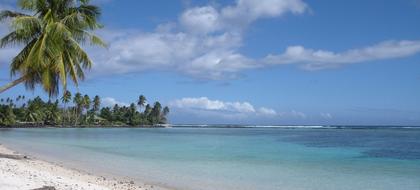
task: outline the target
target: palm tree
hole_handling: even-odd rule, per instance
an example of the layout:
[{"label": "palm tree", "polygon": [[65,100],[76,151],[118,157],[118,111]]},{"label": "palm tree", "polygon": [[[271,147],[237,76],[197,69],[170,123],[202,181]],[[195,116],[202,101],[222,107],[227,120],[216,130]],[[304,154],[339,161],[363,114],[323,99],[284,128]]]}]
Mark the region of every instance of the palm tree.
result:
[{"label": "palm tree", "polygon": [[44,103],[39,97],[37,97],[33,100],[30,100],[29,99],[27,108],[25,112],[25,120],[29,122],[36,122],[38,123],[42,121],[43,120],[44,112],[42,111]]},{"label": "palm tree", "polygon": [[139,107],[141,112],[141,108],[144,107],[144,106],[146,102],[146,97],[142,95],[140,95],[138,100],[137,104]]},{"label": "palm tree", "polygon": [[88,95],[84,95],[83,100],[83,108],[87,110],[89,109],[91,105],[91,101],[89,96]]},{"label": "palm tree", "polygon": [[134,125],[134,118],[136,114],[136,112],[137,112],[135,103],[131,103],[129,108],[128,111],[128,124],[133,125]]},{"label": "palm tree", "polygon": [[150,105],[151,104],[147,104],[145,107],[144,114],[147,118],[148,117],[152,109]]},{"label": "palm tree", "polygon": [[165,106],[162,113],[162,118],[161,116],[162,120],[161,122],[166,123],[167,123],[167,116],[169,113],[170,112],[169,107]]},{"label": "palm tree", "polygon": [[[71,96],[72,96],[70,91],[66,90],[63,94],[63,95],[61,99],[61,100],[64,105],[64,111],[66,114],[66,119],[69,119],[69,114],[67,109],[67,105],[71,100]],[[65,122],[64,118],[63,120],[63,124]]]},{"label": "palm tree", "polygon": [[152,121],[152,124],[156,124],[160,123],[162,115],[161,113],[162,107],[160,103],[159,102],[155,102],[153,107],[151,111],[149,116],[151,121]]},{"label": "palm tree", "polygon": [[75,106],[74,109],[75,121],[75,125],[77,125],[78,119],[81,112],[83,103],[83,99],[81,93],[77,92],[79,93],[76,93],[73,99],[73,102]]},{"label": "palm tree", "polygon": [[89,109],[91,105],[91,101],[89,96],[88,95],[84,95],[82,102],[82,107],[84,108],[81,108],[86,110],[86,117],[84,117],[84,122],[87,122]]},{"label": "palm tree", "polygon": [[33,12],[33,14],[28,14],[5,10],[0,12],[0,21],[10,18],[11,22],[10,26],[12,31],[0,40],[0,47],[4,47],[10,45],[23,45],[24,47],[12,61],[10,70],[12,76],[18,76],[18,78],[5,86],[0,88],[1,93],[18,84],[24,82],[27,89],[34,90],[36,84],[40,84],[50,97],[59,94],[59,87],[60,83],[66,89],[68,77],[77,85],[79,79],[84,80],[84,69],[91,69],[92,62],[87,54],[80,45],[85,42],[89,42],[93,45],[106,46],[102,40],[90,32],[102,27],[97,21],[101,13],[98,7],[89,4],[89,0],[19,0],[19,6],[26,12]]},{"label": "palm tree", "polygon": [[166,105],[163,110],[163,116],[167,116],[168,115],[170,111],[168,107]]},{"label": "palm tree", "polygon": [[93,110],[94,112],[98,112],[100,107],[100,97],[97,95],[96,95],[93,100]]},{"label": "palm tree", "polygon": [[59,123],[60,117],[58,105],[59,103],[57,99],[53,104],[50,100],[44,107],[44,123],[51,125],[55,125]]}]

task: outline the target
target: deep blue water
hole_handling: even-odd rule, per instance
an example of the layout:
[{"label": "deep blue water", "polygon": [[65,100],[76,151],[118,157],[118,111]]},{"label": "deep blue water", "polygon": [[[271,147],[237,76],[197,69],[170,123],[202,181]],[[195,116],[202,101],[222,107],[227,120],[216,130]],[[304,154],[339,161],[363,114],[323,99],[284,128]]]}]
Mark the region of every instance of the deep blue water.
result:
[{"label": "deep blue water", "polygon": [[141,129],[9,129],[0,130],[0,142],[18,150],[32,154],[48,160],[63,162],[67,165],[119,176],[128,176],[139,180],[180,189],[193,190],[199,189],[208,190],[221,190],[246,189],[271,190],[281,189],[292,190],[308,189],[313,190],[361,189],[382,190],[393,189],[420,190],[420,128],[386,127],[300,127],[224,128],[190,127],[175,128]]}]

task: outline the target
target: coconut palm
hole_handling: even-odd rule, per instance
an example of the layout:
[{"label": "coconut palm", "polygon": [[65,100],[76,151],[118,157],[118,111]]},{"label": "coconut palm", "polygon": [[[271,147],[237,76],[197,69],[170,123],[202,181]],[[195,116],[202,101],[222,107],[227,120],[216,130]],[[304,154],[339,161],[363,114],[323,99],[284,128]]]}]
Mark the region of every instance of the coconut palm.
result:
[{"label": "coconut palm", "polygon": [[29,122],[38,122],[36,123],[42,122],[44,116],[44,112],[42,111],[44,106],[44,103],[40,97],[37,97],[33,100],[29,100],[28,102],[28,106],[25,113],[25,120]]},{"label": "coconut palm", "polygon": [[167,116],[169,113],[170,112],[169,107],[165,106],[163,110],[163,116]]},{"label": "coconut palm", "polygon": [[137,104],[139,107],[141,111],[141,108],[145,106],[146,101],[146,97],[142,95],[140,95],[138,100]]},{"label": "coconut palm", "polygon": [[[90,112],[89,111],[89,109],[91,105],[91,101],[89,96],[88,95],[84,95],[82,102],[82,113],[84,109],[85,111],[86,109],[86,113]],[[84,122],[86,123],[88,118],[86,117],[84,117]]]},{"label": "coconut palm", "polygon": [[[67,105],[71,100],[71,96],[72,96],[70,91],[66,90],[63,94],[63,95],[61,99],[61,100],[64,105],[64,111],[66,115],[66,119],[69,119],[69,114],[67,109]],[[65,122],[63,118],[63,123]]]},{"label": "coconut palm", "polygon": [[83,100],[83,108],[87,110],[89,109],[91,105],[91,101],[89,96],[88,95],[84,95]]},{"label": "coconut palm", "polygon": [[4,47],[10,45],[23,45],[24,47],[12,61],[10,71],[12,76],[17,76],[17,79],[6,85],[0,88],[1,93],[14,86],[23,82],[27,89],[33,90],[39,83],[50,96],[58,95],[60,82],[64,89],[66,89],[68,77],[77,85],[79,81],[84,79],[84,69],[88,69],[92,67],[92,62],[86,52],[81,48],[80,44],[88,42],[93,45],[105,46],[105,43],[98,37],[90,32],[102,27],[97,21],[101,13],[98,7],[89,4],[89,0],[19,0],[19,6],[26,12],[33,12],[33,14],[27,14],[6,10],[0,12],[0,21],[7,19],[11,19],[10,27],[12,31],[0,40],[0,47]]},{"label": "coconut palm", "polygon": [[101,104],[100,99],[101,98],[97,95],[96,95],[93,100],[93,110],[94,112],[98,112],[100,107],[100,102]]},{"label": "coconut palm", "polygon": [[74,111],[75,125],[77,124],[78,120],[79,117],[82,111],[83,107],[83,98],[81,94],[81,93],[77,92],[79,93],[76,93],[73,99],[73,102],[75,106],[74,107]]}]

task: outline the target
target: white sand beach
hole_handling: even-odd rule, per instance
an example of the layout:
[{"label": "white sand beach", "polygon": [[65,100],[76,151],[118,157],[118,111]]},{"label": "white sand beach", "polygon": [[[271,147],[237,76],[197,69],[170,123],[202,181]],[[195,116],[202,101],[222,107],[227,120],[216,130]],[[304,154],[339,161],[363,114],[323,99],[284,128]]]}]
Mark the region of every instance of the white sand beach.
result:
[{"label": "white sand beach", "polygon": [[53,189],[62,190],[164,190],[164,188],[151,185],[141,184],[129,179],[118,179],[114,178],[110,179],[102,176],[97,176],[73,169],[66,168],[57,164],[51,163],[20,154],[1,145],[0,146],[0,189],[15,190],[30,190],[34,189],[47,190]]}]

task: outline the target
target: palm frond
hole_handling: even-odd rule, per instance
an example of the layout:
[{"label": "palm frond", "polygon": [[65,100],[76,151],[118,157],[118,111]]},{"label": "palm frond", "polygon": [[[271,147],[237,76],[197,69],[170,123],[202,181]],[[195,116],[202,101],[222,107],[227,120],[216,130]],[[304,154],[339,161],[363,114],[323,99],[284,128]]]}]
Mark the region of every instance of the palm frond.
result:
[{"label": "palm frond", "polygon": [[24,16],[30,16],[23,13],[7,10],[4,10],[0,12],[0,22],[6,19],[10,18],[14,18]]}]

